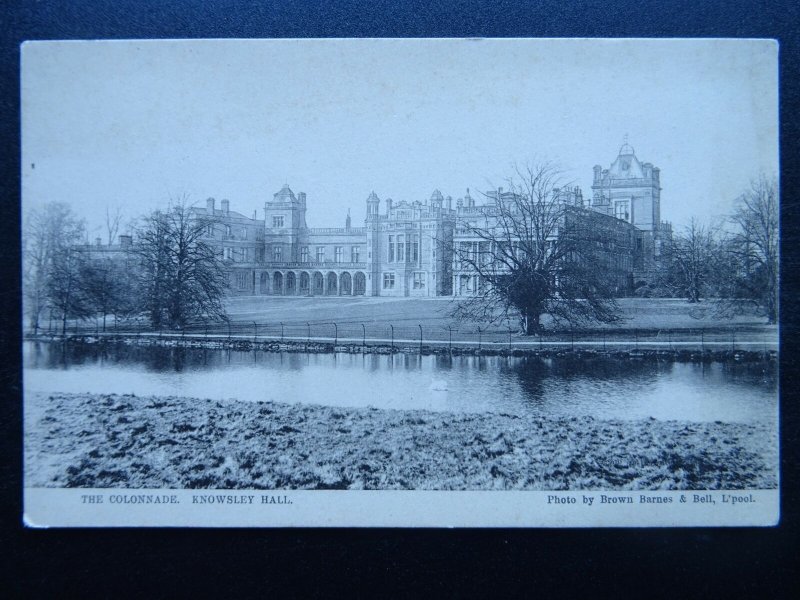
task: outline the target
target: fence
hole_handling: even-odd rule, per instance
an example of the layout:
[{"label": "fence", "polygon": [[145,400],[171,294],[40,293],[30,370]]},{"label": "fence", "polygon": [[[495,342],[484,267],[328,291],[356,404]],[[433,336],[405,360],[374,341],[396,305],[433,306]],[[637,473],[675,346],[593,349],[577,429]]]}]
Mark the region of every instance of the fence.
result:
[{"label": "fence", "polygon": [[[450,348],[507,349],[566,348],[572,349],[619,350],[651,349],[662,350],[737,350],[770,351],[777,349],[777,337],[772,331],[756,327],[663,328],[634,329],[628,328],[566,329],[544,332],[539,335],[526,336],[511,328],[467,326],[373,322],[354,322],[344,320],[325,322],[315,321],[297,322],[237,321],[197,323],[182,330],[156,330],[145,323],[109,323],[104,332],[100,323],[70,322],[67,335],[118,335],[262,342],[311,343],[357,346],[387,346],[402,348],[446,347]],[[43,328],[39,333],[58,335],[60,328]]]}]

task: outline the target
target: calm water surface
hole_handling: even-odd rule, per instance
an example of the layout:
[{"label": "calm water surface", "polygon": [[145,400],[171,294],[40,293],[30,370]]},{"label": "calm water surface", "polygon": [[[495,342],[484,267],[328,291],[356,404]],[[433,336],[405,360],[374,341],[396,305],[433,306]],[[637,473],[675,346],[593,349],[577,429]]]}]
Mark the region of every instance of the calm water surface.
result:
[{"label": "calm water surface", "polygon": [[174,395],[218,399],[235,398],[250,401],[272,400],[281,402],[356,407],[373,406],[377,408],[570,416],[627,419],[648,418],[702,421],[775,422],[777,418],[777,375],[760,363],[746,365],[661,363],[603,358],[583,362],[565,358],[543,359],[535,358],[450,356],[326,354],[243,352],[224,350],[123,346],[105,348],[26,342],[23,349],[25,391],[52,392],[130,393],[138,395]]}]

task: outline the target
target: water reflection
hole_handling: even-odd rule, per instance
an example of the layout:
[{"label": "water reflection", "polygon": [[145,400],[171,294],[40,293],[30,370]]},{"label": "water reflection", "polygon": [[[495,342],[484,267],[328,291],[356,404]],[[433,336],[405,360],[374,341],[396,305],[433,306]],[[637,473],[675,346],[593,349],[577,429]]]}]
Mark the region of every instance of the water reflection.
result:
[{"label": "water reflection", "polygon": [[776,372],[762,364],[687,364],[597,357],[590,360],[567,356],[550,358],[481,356],[279,353],[171,347],[115,346],[71,346],[26,342],[23,349],[26,389],[34,391],[109,392],[278,401],[341,406],[368,406],[473,412],[491,411],[523,414],[572,416],[591,415],[607,418],[646,418],[738,421],[775,420],[777,408]]}]

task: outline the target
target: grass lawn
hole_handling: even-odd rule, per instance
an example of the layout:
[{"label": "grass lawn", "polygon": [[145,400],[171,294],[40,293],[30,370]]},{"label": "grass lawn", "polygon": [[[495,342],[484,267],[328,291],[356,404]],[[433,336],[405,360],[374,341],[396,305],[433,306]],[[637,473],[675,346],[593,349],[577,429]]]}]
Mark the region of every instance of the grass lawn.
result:
[{"label": "grass lawn", "polygon": [[[287,325],[300,325],[332,322],[356,324],[392,323],[396,326],[412,328],[420,324],[425,328],[446,328],[449,324],[455,329],[460,325],[448,315],[454,304],[453,298],[412,298],[314,297],[292,298],[264,296],[260,297],[233,298],[228,301],[227,309],[233,321],[283,322]],[[645,329],[652,328],[677,329],[686,328],[749,327],[764,328],[765,332],[775,328],[767,325],[764,317],[752,316],[739,316],[732,319],[723,319],[715,316],[711,304],[690,304],[680,299],[660,299],[626,298],[619,300],[623,321],[610,327],[622,329]],[[553,326],[546,314],[542,322],[547,329]]]}]

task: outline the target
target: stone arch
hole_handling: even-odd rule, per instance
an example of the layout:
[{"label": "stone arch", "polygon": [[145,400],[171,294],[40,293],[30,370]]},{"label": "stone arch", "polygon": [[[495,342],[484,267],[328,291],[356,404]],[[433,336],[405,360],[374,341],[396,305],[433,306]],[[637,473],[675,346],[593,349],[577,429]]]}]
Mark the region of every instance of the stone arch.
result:
[{"label": "stone arch", "polygon": [[327,274],[326,279],[326,295],[337,295],[338,291],[338,279],[336,273],[331,271]]},{"label": "stone arch", "polygon": [[297,291],[297,280],[296,275],[293,271],[289,271],[286,275],[285,284],[285,294],[290,295],[296,295]]},{"label": "stone arch", "polygon": [[356,272],[354,277],[353,286],[353,295],[366,295],[366,278],[363,272]]},{"label": "stone arch", "polygon": [[343,272],[340,276],[339,280],[340,284],[340,295],[353,295],[352,282],[352,277],[349,272]]},{"label": "stone arch", "polygon": [[270,276],[268,272],[262,272],[260,275],[259,286],[259,290],[261,294],[268,294],[270,287]]},{"label": "stone arch", "polygon": [[272,289],[274,295],[281,295],[284,293],[283,284],[283,274],[277,270],[273,275],[273,284]]},{"label": "stone arch", "polygon": [[302,295],[310,295],[310,278],[308,272],[301,272],[299,276],[299,286],[298,293]]},{"label": "stone arch", "polygon": [[321,272],[317,271],[312,274],[312,295],[320,295],[324,294],[324,278]]}]

